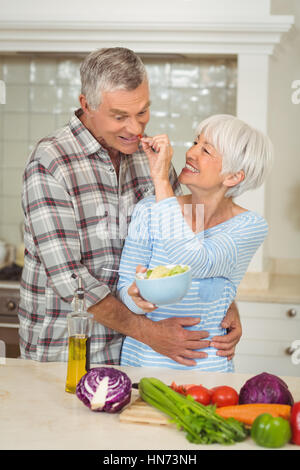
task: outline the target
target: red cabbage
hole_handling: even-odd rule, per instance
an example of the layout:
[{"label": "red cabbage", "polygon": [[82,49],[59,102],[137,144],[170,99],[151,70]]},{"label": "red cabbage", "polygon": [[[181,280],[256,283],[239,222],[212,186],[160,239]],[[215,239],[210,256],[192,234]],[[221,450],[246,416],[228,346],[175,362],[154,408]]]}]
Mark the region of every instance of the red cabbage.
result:
[{"label": "red cabbage", "polygon": [[90,369],[79,381],[76,388],[76,395],[83,403],[93,411],[102,411],[112,413],[119,411],[130,401],[132,384],[128,376],[123,372],[111,367],[96,367]]},{"label": "red cabbage", "polygon": [[239,395],[239,404],[256,403],[272,403],[293,405],[294,401],[286,383],[282,379],[275,375],[264,372],[251,378],[252,379],[247,380],[241,389]]}]

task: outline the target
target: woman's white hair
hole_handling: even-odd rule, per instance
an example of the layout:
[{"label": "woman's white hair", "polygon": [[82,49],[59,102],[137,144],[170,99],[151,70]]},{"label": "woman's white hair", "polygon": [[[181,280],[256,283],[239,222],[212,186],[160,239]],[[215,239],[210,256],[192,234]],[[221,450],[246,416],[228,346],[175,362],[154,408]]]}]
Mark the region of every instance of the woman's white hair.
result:
[{"label": "woman's white hair", "polygon": [[211,116],[200,123],[196,130],[197,138],[201,133],[212,144],[222,157],[222,174],[234,174],[242,170],[245,176],[244,180],[239,183],[235,186],[228,189],[225,196],[228,197],[236,197],[248,190],[257,188],[263,183],[272,166],[273,160],[273,147],[269,138],[260,131],[250,126],[246,123],[232,115],[221,114]]},{"label": "woman's white hair", "polygon": [[81,93],[85,96],[89,106],[93,109],[97,109],[101,102],[101,93],[107,91],[111,92],[122,89],[130,91],[136,89],[147,77],[146,69],[141,59],[130,49],[117,47],[105,48],[97,50],[91,53],[85,58],[80,67],[81,81]]}]

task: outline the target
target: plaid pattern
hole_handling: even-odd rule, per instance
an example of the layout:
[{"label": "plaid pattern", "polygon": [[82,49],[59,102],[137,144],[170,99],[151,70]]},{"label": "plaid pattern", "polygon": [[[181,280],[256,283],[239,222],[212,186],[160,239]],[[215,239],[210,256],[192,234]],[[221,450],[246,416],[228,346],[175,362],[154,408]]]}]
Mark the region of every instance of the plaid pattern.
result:
[{"label": "plaid pattern", "polygon": [[[68,340],[66,315],[72,310],[72,300],[78,282],[71,277],[73,273],[82,278],[85,286],[87,308],[103,299],[107,294],[116,292],[118,278],[117,273],[104,272],[101,267],[118,269],[122,250],[133,208],[138,201],[154,193],[154,187],[150,176],[147,157],[141,149],[131,155],[122,155],[118,179],[107,152],[82,124],[77,111],[72,117],[69,124],[41,140],[31,154],[24,173],[22,203],[25,219],[25,261],[21,283],[19,312],[21,357],[40,361],[66,361]],[[123,336],[95,322],[91,342],[91,363],[118,364]],[[170,176],[176,194],[182,194],[174,171],[171,167]]]}]

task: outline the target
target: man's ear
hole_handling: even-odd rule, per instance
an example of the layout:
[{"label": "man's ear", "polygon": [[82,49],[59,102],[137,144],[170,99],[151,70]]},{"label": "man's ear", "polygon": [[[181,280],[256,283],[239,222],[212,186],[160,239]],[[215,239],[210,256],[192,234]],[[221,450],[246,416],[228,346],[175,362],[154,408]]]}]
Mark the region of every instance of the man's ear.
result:
[{"label": "man's ear", "polygon": [[81,108],[85,114],[90,114],[90,108],[87,102],[85,95],[81,94],[79,96],[79,100]]},{"label": "man's ear", "polygon": [[244,180],[245,176],[244,172],[245,171],[241,170],[239,172],[233,173],[227,175],[223,182],[224,185],[228,187],[233,187],[240,183]]}]

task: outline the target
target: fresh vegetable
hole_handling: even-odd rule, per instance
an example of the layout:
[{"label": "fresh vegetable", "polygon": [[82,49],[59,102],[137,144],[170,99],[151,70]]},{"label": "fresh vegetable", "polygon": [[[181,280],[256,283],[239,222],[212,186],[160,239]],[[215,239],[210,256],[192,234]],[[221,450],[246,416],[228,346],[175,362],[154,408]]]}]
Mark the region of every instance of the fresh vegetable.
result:
[{"label": "fresh vegetable", "polygon": [[185,272],[189,269],[188,266],[184,266],[178,265],[174,266],[171,268],[166,266],[160,265],[152,269],[147,270],[146,277],[146,279],[154,279],[172,276],[178,274],[184,273]]},{"label": "fresh vegetable", "polygon": [[246,425],[251,426],[255,420],[260,414],[267,413],[274,417],[280,417],[289,420],[291,411],[291,405],[273,404],[253,403],[251,404],[247,404],[232,406],[221,407],[216,409],[216,413],[221,416],[225,418],[234,418],[239,421]]},{"label": "fresh vegetable", "polygon": [[211,391],[201,385],[195,385],[191,387],[190,387],[186,390],[185,394],[191,396],[196,401],[204,405],[209,405],[211,402]]},{"label": "fresh vegetable", "polygon": [[293,405],[291,412],[290,422],[292,431],[292,442],[297,445],[300,445],[300,402],[298,402]]},{"label": "fresh vegetable", "polygon": [[255,420],[251,428],[251,436],[254,441],[259,445],[264,447],[275,448],[281,447],[291,440],[291,428],[288,420],[284,419],[280,417],[274,417],[267,413],[265,413],[258,416]]},{"label": "fresh vegetable", "polygon": [[188,390],[193,387],[197,385],[193,384],[188,384],[178,385],[173,381],[170,386],[173,390],[184,395],[186,395]]},{"label": "fresh vegetable", "polygon": [[294,401],[286,383],[281,379],[275,375],[273,375],[265,372],[248,379],[241,389],[239,395],[239,404],[256,403],[276,403],[280,404],[293,405]]},{"label": "fresh vegetable", "polygon": [[142,399],[163,412],[170,417],[172,422],[185,431],[188,440],[196,444],[209,444],[213,443],[230,444],[244,440],[248,433],[243,424],[234,419],[230,419],[226,420],[215,413],[215,406],[205,406],[197,402],[190,396],[186,397],[175,391],[159,380],[154,378],[142,378],[139,383],[139,391]]},{"label": "fresh vegetable", "polygon": [[128,376],[124,373],[112,367],[96,367],[90,369],[79,381],[76,388],[76,396],[88,407],[94,411],[103,411],[113,413],[120,410],[130,401],[131,395],[131,382]]},{"label": "fresh vegetable", "polygon": [[227,386],[220,386],[213,389],[212,388],[211,402],[214,404],[218,407],[222,407],[226,406],[237,405],[239,400],[239,396],[235,389],[231,387]]}]

